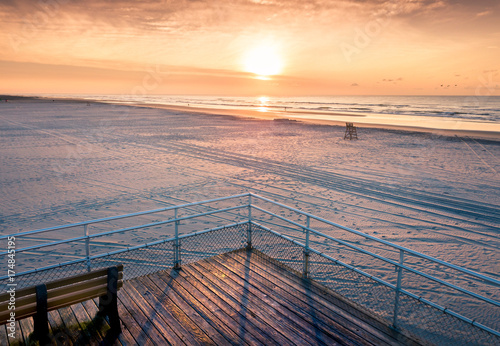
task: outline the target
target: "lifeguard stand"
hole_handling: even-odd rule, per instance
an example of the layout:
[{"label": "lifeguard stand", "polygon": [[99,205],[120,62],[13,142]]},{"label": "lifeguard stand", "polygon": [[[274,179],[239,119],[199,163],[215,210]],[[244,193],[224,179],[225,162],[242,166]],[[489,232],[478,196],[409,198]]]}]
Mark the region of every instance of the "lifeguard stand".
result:
[{"label": "lifeguard stand", "polygon": [[357,134],[357,128],[352,124],[354,123],[346,123],[346,129],[344,137],[344,140],[349,139],[349,140],[356,139],[356,140],[358,139]]}]

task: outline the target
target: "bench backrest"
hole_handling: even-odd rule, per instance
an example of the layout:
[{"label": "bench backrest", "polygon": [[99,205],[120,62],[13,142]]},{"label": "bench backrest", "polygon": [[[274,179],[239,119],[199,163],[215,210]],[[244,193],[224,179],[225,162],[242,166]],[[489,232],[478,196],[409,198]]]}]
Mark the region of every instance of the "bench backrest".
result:
[{"label": "bench backrest", "polygon": [[[46,284],[47,292],[47,311],[55,310],[67,306],[106,295],[108,287],[108,268],[94,271],[87,273],[50,282]],[[11,312],[15,312],[15,319],[17,320],[35,315],[37,311],[37,307],[36,286],[31,287],[15,291],[15,303],[10,305],[15,306],[15,310],[13,309],[9,310],[9,303],[11,300],[11,293],[8,291],[0,296],[0,325],[6,324],[9,318]],[[123,265],[117,265],[118,275],[117,290],[123,286]]]}]

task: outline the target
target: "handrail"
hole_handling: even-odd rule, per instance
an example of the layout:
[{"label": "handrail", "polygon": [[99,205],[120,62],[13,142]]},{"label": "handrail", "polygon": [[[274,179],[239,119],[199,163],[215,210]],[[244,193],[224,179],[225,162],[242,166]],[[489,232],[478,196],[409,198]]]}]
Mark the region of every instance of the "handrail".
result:
[{"label": "handrail", "polygon": [[331,240],[355,250],[359,252],[373,257],[390,264],[401,268],[418,275],[426,278],[433,281],[471,296],[489,303],[500,307],[500,302],[491,299],[465,289],[425,273],[389,259],[361,248],[339,239],[330,236],[322,233],[312,228],[303,226],[295,222],[282,217],[264,209],[259,207],[254,207],[254,208],[270,215],[272,215],[286,221],[303,228],[304,230],[308,230],[318,235]]},{"label": "handrail", "polygon": [[[138,229],[151,227],[194,218],[218,213],[228,211],[239,209],[248,207],[246,204],[222,209],[213,210],[205,213],[195,214],[183,217],[172,219],[170,219],[158,222],[124,228],[95,234],[62,240],[59,241],[35,245],[15,250],[17,254],[24,251],[33,250],[45,247],[51,246],[83,240],[96,238],[108,235],[125,232]],[[8,254],[8,250],[0,253],[0,255]]]},{"label": "handrail", "polygon": [[[355,234],[396,249],[401,250],[413,255],[433,262],[470,275],[495,285],[500,286],[500,280],[478,273],[469,269],[458,266],[418,252],[407,248],[347,227],[322,218],[264,197],[250,192],[241,194],[202,201],[189,203],[157,209],[122,215],[90,220],[76,223],[68,224],[31,231],[22,232],[14,234],[17,237],[36,234],[80,226],[84,226],[92,224],[151,214],[172,210],[211,203],[226,200],[251,196],[261,200],[278,206],[319,221]],[[287,219],[281,217],[273,213],[274,216],[291,223],[299,227],[304,228],[304,226]],[[0,240],[5,239],[13,234],[0,235]],[[247,206],[258,209],[258,207],[253,203]],[[3,251],[0,255],[4,255],[8,252]],[[137,226],[144,229],[147,226]],[[111,233],[101,233],[102,236]],[[22,249],[17,250],[19,253]],[[400,266],[397,262],[396,266]],[[123,231],[128,229],[118,230]]]},{"label": "handrail", "polygon": [[[189,203],[157,209],[122,215],[90,220],[76,223],[68,224],[31,231],[22,232],[14,234],[17,237],[25,236],[80,226],[84,226],[92,224],[145,215],[194,206],[206,204],[225,200],[252,196],[263,201],[273,204],[319,221],[355,234],[396,249],[401,250],[413,255],[470,275],[495,285],[500,286],[500,280],[478,273],[469,269],[458,266],[418,252],[407,248],[350,228],[341,225],[300,210],[269,199],[253,193],[250,192],[241,194],[202,201]],[[275,216],[303,228],[305,227],[288,219],[283,218],[278,215],[272,214]],[[7,238],[13,234],[0,235],[0,240]],[[252,204],[247,205],[257,209],[260,208]],[[8,252],[0,252],[0,255],[4,255]],[[141,228],[145,228],[145,226],[138,226]],[[101,233],[101,235],[106,235],[106,233]],[[20,248],[17,252],[21,251]]]},{"label": "handrail", "polygon": [[[418,257],[423,258],[448,267],[476,277],[496,285],[500,286],[500,280],[495,279],[476,272],[438,259],[401,246],[356,230],[340,225],[322,218],[309,213],[305,212],[299,210],[271,200],[261,196],[252,193],[252,196],[298,213],[339,228],[366,238],[406,252]],[[302,225],[300,227],[305,228]]]},{"label": "handrail", "polygon": [[[16,276],[19,276],[33,273],[55,268],[65,266],[70,264],[74,264],[104,257],[117,254],[152,246],[164,243],[175,240],[175,237],[165,239],[156,241],[122,249],[91,256],[88,258],[83,258],[39,268],[34,269],[30,270],[24,272],[16,273]],[[230,227],[236,226],[248,223],[248,221],[244,221],[232,224],[190,233],[188,234],[180,235],[179,239],[189,238],[190,237],[200,235],[209,232],[214,231],[225,228]],[[9,278],[8,274],[3,276],[0,276],[0,281],[4,280]]]},{"label": "handrail", "polygon": [[[429,305],[445,313],[447,313],[463,321],[476,326],[493,334],[500,337],[500,332],[479,323],[453,311],[443,307],[424,298],[406,290],[402,289],[400,292]],[[385,286],[395,290],[396,286],[354,267],[350,265],[314,249],[308,249],[311,251],[338,264],[356,272]],[[252,221],[253,224],[265,230],[289,241],[297,245],[305,248],[305,245],[287,236],[266,227],[258,223]]]},{"label": "handrail", "polygon": [[[20,233],[0,236],[1,240],[13,235],[20,237],[60,230],[84,225],[84,235],[67,239],[56,239],[46,236],[50,240],[31,238],[27,240],[37,240],[36,244],[16,249],[16,253],[38,254],[32,250],[69,243],[79,243],[86,240],[86,255],[76,259],[67,258],[65,262],[17,273],[16,275],[33,273],[70,264],[87,263],[87,269],[91,271],[91,260],[97,259],[172,241],[174,241],[174,268],[181,267],[181,245],[179,240],[215,230],[242,224],[248,224],[247,235],[247,246],[252,247],[252,225],[257,226],[304,248],[303,271],[304,277],[309,277],[309,253],[317,254],[376,282],[396,292],[393,325],[397,327],[398,299],[400,293],[404,294],[473,325],[500,336],[500,332],[492,329],[447,309],[416,294],[401,287],[400,280],[404,270],[459,292],[500,308],[500,302],[464,288],[447,281],[439,275],[408,262],[404,263],[404,253],[415,256],[474,277],[491,286],[500,286],[500,280],[482,274],[435,258],[322,218],[253,193],[242,194],[183,204],[158,209],[91,220]],[[314,234],[316,239],[329,239],[345,247],[347,251],[366,255],[398,268],[397,286],[391,280],[377,274],[370,274],[362,268],[350,265],[310,247],[310,234]],[[113,252],[103,248],[95,249],[93,256],[90,252],[90,239],[168,224],[175,224],[175,237],[166,235],[170,238],[163,239],[140,245],[126,246],[132,242],[118,243]],[[163,212],[175,211],[173,218],[167,220],[163,218],[172,217],[172,213],[159,216],[161,221],[154,222],[106,231],[89,235],[88,225]],[[202,220],[217,220],[217,224],[228,219],[245,220],[234,224],[179,235],[177,226],[182,221],[205,216],[212,216]],[[361,245],[325,234],[310,226],[311,219],[376,242],[368,249]],[[281,212],[285,209],[306,217],[305,224],[277,214],[267,203],[278,207]],[[393,253],[398,250],[400,254],[399,262],[381,254],[377,254],[377,249],[384,249]],[[295,240],[295,235],[287,236],[262,225],[280,227],[300,234]],[[212,253],[212,249],[196,249],[204,256]],[[233,199],[239,199],[228,203],[209,205],[212,203]],[[164,266],[153,261],[141,265],[152,266]],[[178,211],[183,211],[186,216],[178,217]],[[305,240],[301,231],[305,232],[306,245],[300,243]],[[204,205],[204,208],[190,208],[198,205]],[[0,255],[7,255],[9,251],[1,251]],[[6,280],[9,276],[0,276],[0,280]],[[248,208],[248,214],[242,213],[246,208]],[[228,213],[221,216],[214,215],[220,213]],[[446,274],[446,268],[439,268]],[[267,214],[277,219],[272,220]],[[247,201],[241,199],[248,196]],[[76,253],[73,258],[81,255]],[[455,277],[460,277],[455,271]],[[98,226],[95,232],[99,232]]]},{"label": "handrail", "polygon": [[[36,234],[53,231],[80,226],[83,226],[98,223],[112,221],[120,219],[157,213],[175,209],[189,207],[197,205],[206,204],[236,198],[246,197],[251,193],[245,193],[243,194],[235,195],[197,202],[194,202],[181,205],[177,205],[158,209],[127,214],[122,215],[90,220],[86,221],[62,225],[41,229],[30,231],[15,233],[14,235],[17,237],[28,235]],[[0,235],[0,240],[5,239],[13,234],[9,234],[7,235]]]}]

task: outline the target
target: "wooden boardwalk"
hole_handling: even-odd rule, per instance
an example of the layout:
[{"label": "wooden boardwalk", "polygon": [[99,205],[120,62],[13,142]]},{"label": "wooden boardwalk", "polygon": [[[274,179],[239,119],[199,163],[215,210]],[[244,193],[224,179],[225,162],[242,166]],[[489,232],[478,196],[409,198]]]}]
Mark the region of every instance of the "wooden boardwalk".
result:
[{"label": "wooden boardwalk", "polygon": [[[118,306],[123,331],[114,345],[165,345],[169,344],[208,345],[248,344],[253,345],[385,345],[415,344],[414,342],[395,332],[378,320],[356,310],[332,292],[317,284],[304,280],[283,266],[264,255],[244,249],[186,265],[179,271],[165,271],[126,281],[118,294],[119,302]],[[104,319],[95,317],[97,312],[97,300],[92,300],[48,313],[51,331],[62,344],[75,345],[96,345],[102,342],[109,327]],[[7,337],[5,326],[0,331],[0,345],[30,344],[30,334],[33,330],[33,319],[29,318],[17,322],[16,340]]]}]

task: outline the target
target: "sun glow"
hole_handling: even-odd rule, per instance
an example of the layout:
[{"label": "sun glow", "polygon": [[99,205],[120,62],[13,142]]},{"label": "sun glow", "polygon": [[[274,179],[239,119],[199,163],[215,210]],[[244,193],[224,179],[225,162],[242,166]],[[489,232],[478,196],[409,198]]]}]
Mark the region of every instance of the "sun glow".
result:
[{"label": "sun glow", "polygon": [[257,110],[261,112],[267,112],[268,110],[267,105],[268,107],[269,98],[265,96],[262,96],[257,98],[260,103],[259,107],[257,107]]},{"label": "sun glow", "polygon": [[245,71],[253,73],[257,75],[256,78],[265,80],[269,79],[269,76],[276,75],[282,72],[283,65],[282,60],[275,46],[265,43],[261,43],[261,44],[248,51],[246,54],[244,62],[245,67]]},{"label": "sun glow", "polygon": [[269,98],[265,96],[262,96],[258,98],[258,99],[262,106],[263,105],[267,105],[268,101],[269,103]]}]

